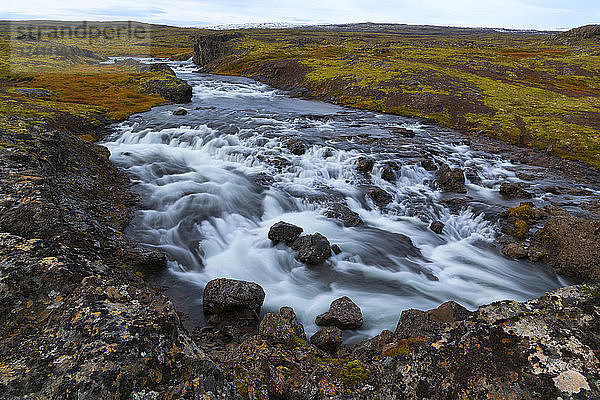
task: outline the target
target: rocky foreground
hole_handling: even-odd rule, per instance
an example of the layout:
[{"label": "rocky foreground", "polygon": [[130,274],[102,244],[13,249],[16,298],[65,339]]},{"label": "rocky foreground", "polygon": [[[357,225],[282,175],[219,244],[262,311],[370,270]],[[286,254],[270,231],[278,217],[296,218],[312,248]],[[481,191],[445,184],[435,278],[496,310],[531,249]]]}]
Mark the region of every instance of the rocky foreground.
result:
[{"label": "rocky foreground", "polygon": [[[599,397],[600,286],[597,282],[598,222],[583,220],[556,210],[538,210],[525,203],[520,209],[507,210],[503,227],[508,243],[519,257],[537,257],[564,273],[579,276],[589,283],[560,289],[528,303],[507,301],[483,306],[473,313],[454,303],[445,303],[433,311],[403,310],[395,332],[385,331],[374,338],[349,346],[342,343],[343,330],[361,327],[361,311],[348,297],[336,300],[316,319],[322,330],[308,338],[290,306],[259,317],[265,292],[255,283],[226,280],[213,281],[206,287],[203,308],[210,325],[191,334],[182,326],[182,317],[161,291],[151,287],[144,277],[165,266],[164,255],[130,241],[123,233],[139,200],[129,191],[129,179],[109,162],[105,148],[82,141],[69,133],[41,125],[27,133],[1,132],[3,141],[13,145],[0,148],[0,399],[353,399],[594,399]],[[300,228],[283,224],[268,234],[272,241],[286,242],[302,262],[312,265],[322,262],[337,250],[321,234],[303,235]],[[438,185],[460,192],[462,174],[431,164],[431,168],[439,168]],[[173,83],[173,101],[185,101],[188,90],[165,69],[163,79],[147,84],[150,91],[163,80]],[[340,206],[331,208],[332,217],[341,219],[349,226],[363,222]],[[372,192],[373,199],[385,203],[385,194]],[[506,194],[524,195],[516,188],[506,188]],[[357,166],[369,171],[368,159]],[[298,143],[289,143],[295,151],[301,151]]]}]

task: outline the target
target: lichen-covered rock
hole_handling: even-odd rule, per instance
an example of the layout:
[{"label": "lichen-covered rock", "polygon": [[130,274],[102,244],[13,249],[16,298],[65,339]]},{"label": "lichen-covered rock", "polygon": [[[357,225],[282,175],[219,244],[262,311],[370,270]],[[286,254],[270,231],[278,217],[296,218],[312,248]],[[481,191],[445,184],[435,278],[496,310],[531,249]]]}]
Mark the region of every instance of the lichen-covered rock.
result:
[{"label": "lichen-covered rock", "polygon": [[283,221],[280,221],[273,225],[270,229],[268,234],[268,238],[276,244],[280,242],[284,242],[289,245],[298,239],[303,231],[303,228],[297,226]]},{"label": "lichen-covered rock", "polygon": [[136,398],[151,392],[155,399],[235,396],[231,387],[225,382],[221,371],[187,334],[173,305],[158,291],[151,289],[132,269],[108,265],[99,260],[91,261],[77,249],[72,249],[51,240],[29,239],[0,233],[0,354],[2,372],[0,376],[0,398],[29,398],[60,399],[99,398]]},{"label": "lichen-covered rock", "polygon": [[464,171],[459,168],[451,169],[447,164],[443,164],[436,172],[436,182],[442,191],[448,192],[463,193],[467,193],[467,190],[465,186],[465,180]]},{"label": "lichen-covered rock", "polygon": [[335,326],[342,330],[349,329],[357,329],[361,327],[363,323],[362,313],[359,307],[348,297],[344,296],[335,300],[332,302],[328,311],[316,317],[315,323],[320,326]]},{"label": "lichen-covered rock", "polygon": [[600,280],[600,220],[587,220],[567,214],[553,216],[549,219],[545,226],[534,234],[529,250],[529,257],[533,260],[542,261],[553,267],[557,273],[590,281]]},{"label": "lichen-covered rock", "polygon": [[282,307],[279,314],[271,313],[267,313],[263,318],[259,326],[259,336],[272,345],[275,344],[292,345],[299,339],[306,342],[306,337],[303,326],[298,321],[292,308],[288,307]]},{"label": "lichen-covered rock", "polygon": [[342,330],[336,327],[323,327],[313,335],[310,339],[310,343],[322,350],[329,352],[334,352],[342,345],[343,339]]},{"label": "lichen-covered rock", "polygon": [[203,301],[202,308],[205,315],[209,320],[216,321],[226,318],[257,320],[265,297],[265,293],[261,286],[255,283],[230,279],[221,278],[212,280],[206,284],[203,294]]},{"label": "lichen-covered rock", "polygon": [[331,245],[327,238],[319,233],[315,233],[315,234],[303,236],[299,238],[291,244],[291,248],[298,251],[297,257],[299,261],[311,265],[319,265],[326,261],[331,255]]}]

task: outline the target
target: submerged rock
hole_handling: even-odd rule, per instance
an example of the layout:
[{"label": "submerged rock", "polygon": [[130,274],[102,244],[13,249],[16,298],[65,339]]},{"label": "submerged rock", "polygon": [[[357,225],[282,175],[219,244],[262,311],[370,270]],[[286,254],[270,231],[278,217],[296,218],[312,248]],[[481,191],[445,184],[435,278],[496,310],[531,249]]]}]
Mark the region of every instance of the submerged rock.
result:
[{"label": "submerged rock", "polygon": [[381,188],[376,187],[369,190],[367,194],[379,208],[384,208],[392,202],[393,198],[390,194]]},{"label": "submerged rock", "polygon": [[451,169],[447,164],[443,164],[436,173],[436,182],[442,191],[448,192],[463,193],[467,193],[467,190],[465,186],[465,180],[464,171],[459,168]]},{"label": "submerged rock", "polygon": [[311,235],[307,235],[299,238],[291,244],[291,248],[298,251],[297,257],[299,261],[303,262],[310,265],[316,265],[321,264],[331,256],[331,245],[327,238],[319,233],[316,233]]},{"label": "submerged rock", "polygon": [[343,337],[342,330],[336,327],[323,327],[313,335],[310,339],[310,343],[322,350],[329,352],[334,352],[340,347],[343,342]]},{"label": "submerged rock", "polygon": [[305,154],[306,150],[306,146],[304,142],[300,139],[291,139],[287,141],[286,147],[289,149],[292,154],[300,156],[301,155]]},{"label": "submerged rock", "polygon": [[339,203],[333,203],[325,213],[326,216],[330,218],[334,218],[342,221],[345,227],[354,227],[363,224],[363,222],[359,215],[351,210],[346,205]]},{"label": "submerged rock", "polygon": [[532,194],[528,192],[524,189],[522,185],[505,182],[500,185],[500,194],[509,199],[521,198],[522,199],[527,199],[532,197]]},{"label": "submerged rock", "polygon": [[288,307],[282,307],[279,314],[268,312],[263,318],[259,326],[259,336],[272,345],[279,344],[288,345],[292,345],[299,339],[306,342],[306,337],[303,326],[298,321],[292,308]]},{"label": "submerged rock", "polygon": [[242,318],[250,320],[256,319],[257,321],[265,296],[265,292],[257,283],[221,278],[208,282],[204,290],[202,308],[205,315],[211,322],[220,322],[225,319],[236,318]]},{"label": "submerged rock", "polygon": [[361,327],[363,323],[363,319],[361,309],[348,297],[344,296],[335,300],[332,302],[328,311],[317,316],[315,320],[315,323],[320,326],[335,326],[342,330],[351,329],[357,329]]},{"label": "submerged rock", "polygon": [[176,116],[183,116],[188,114],[188,112],[187,110],[183,108],[180,108],[176,110],[171,113]]},{"label": "submerged rock", "polygon": [[374,166],[374,160],[371,159],[366,157],[360,157],[356,162],[356,167],[358,171],[364,174],[369,174],[372,170]]},{"label": "submerged rock", "polygon": [[382,169],[381,174],[381,178],[391,183],[395,183],[396,181],[396,175],[395,175],[393,167],[389,166],[387,166]]},{"label": "submerged rock", "polygon": [[432,158],[423,158],[425,159],[421,160],[421,165],[425,170],[429,171],[433,171],[437,170],[437,166]]},{"label": "submerged rock", "polygon": [[280,221],[273,225],[270,229],[268,234],[268,238],[276,244],[280,242],[284,242],[289,245],[298,239],[303,231],[303,228],[297,226],[283,221]]}]

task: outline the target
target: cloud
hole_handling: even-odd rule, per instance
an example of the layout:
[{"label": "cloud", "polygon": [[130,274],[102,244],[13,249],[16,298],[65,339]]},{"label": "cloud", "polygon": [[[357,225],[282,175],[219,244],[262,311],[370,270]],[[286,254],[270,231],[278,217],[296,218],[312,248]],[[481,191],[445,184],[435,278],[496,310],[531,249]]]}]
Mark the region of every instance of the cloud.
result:
[{"label": "cloud", "polygon": [[71,2],[62,4],[53,0],[30,0],[26,2],[13,0],[2,0],[7,10],[0,10],[0,15],[18,18],[89,20],[98,18],[114,20],[134,19],[154,23],[168,23],[187,26],[271,22],[331,23],[358,22],[394,22],[399,23],[549,29],[572,27],[600,20],[600,6],[596,0],[572,0],[568,2],[555,0],[497,0],[490,2],[479,0],[393,0],[306,0],[302,2],[286,0],[147,0],[132,5],[120,0],[80,0],[74,9]]}]

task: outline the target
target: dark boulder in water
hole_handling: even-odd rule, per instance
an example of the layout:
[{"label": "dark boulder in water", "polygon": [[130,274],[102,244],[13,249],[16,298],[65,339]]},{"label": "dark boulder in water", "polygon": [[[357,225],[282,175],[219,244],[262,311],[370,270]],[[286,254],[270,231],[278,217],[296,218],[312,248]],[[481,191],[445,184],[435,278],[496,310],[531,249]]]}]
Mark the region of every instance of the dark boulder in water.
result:
[{"label": "dark boulder in water", "polygon": [[326,216],[330,218],[334,218],[342,221],[345,227],[354,227],[363,224],[363,222],[359,215],[348,208],[346,205],[338,203],[333,203],[325,213]]},{"label": "dark boulder in water", "polygon": [[389,166],[387,166],[382,169],[381,174],[381,178],[391,183],[395,183],[396,181],[396,175],[395,175],[393,167]]},{"label": "dark boulder in water", "polygon": [[389,193],[380,188],[375,187],[369,190],[367,194],[379,208],[385,208],[388,204],[392,202],[393,198]]},{"label": "dark boulder in water", "polygon": [[365,157],[361,157],[357,160],[356,164],[357,170],[363,174],[367,174],[371,172],[374,166],[374,162],[372,159]]},{"label": "dark boulder in water", "polygon": [[268,238],[276,244],[280,242],[284,242],[289,245],[296,241],[299,237],[303,231],[303,228],[297,226],[286,222],[280,221],[271,227],[268,234]]},{"label": "dark boulder in water", "polygon": [[306,150],[306,146],[304,142],[300,139],[290,139],[289,141],[288,139],[286,146],[290,151],[292,154],[297,155],[301,155],[305,154]]},{"label": "dark boulder in water", "polygon": [[291,248],[298,251],[297,257],[299,261],[311,265],[317,265],[322,263],[331,257],[331,245],[327,238],[318,233],[301,237],[292,243]]},{"label": "dark boulder in water", "polygon": [[421,160],[421,165],[425,170],[430,171],[435,171],[437,168],[437,166],[432,158],[423,158],[425,159]]},{"label": "dark boulder in water", "polygon": [[441,234],[442,233],[445,226],[441,221],[435,221],[431,223],[430,228],[431,230],[437,234]]},{"label": "dark boulder in water", "polygon": [[501,184],[500,189],[500,194],[509,199],[513,199],[517,198],[524,199],[532,198],[532,194],[526,191],[522,185],[505,182]]},{"label": "dark boulder in water", "polygon": [[332,248],[331,248],[334,254],[339,255],[342,251],[340,247],[336,244],[332,245]]},{"label": "dark boulder in water", "polygon": [[330,306],[329,310],[325,313],[321,314],[316,317],[315,323],[320,326],[334,326],[342,330],[351,329],[359,329],[363,324],[363,319],[361,309],[348,297],[344,296],[333,301]]},{"label": "dark boulder in water", "polygon": [[442,191],[448,192],[463,193],[467,193],[467,190],[465,186],[465,180],[464,171],[458,168],[452,169],[446,164],[443,164],[436,173],[436,182]]},{"label": "dark boulder in water", "polygon": [[176,116],[182,116],[187,115],[188,111],[187,110],[183,108],[180,108],[176,110],[171,113]]}]

